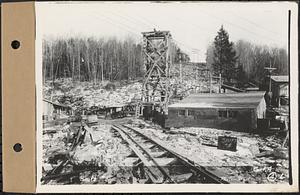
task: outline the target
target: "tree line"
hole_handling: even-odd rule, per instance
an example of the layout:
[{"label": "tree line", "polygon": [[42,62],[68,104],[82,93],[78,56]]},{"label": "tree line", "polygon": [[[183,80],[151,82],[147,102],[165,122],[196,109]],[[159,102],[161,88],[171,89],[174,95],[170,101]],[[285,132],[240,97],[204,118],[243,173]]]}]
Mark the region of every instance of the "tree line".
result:
[{"label": "tree line", "polygon": [[[61,78],[72,78],[72,81],[82,81],[97,82],[107,80],[111,81],[122,80],[133,80],[144,76],[145,70],[143,62],[142,47],[142,43],[136,41],[132,38],[128,37],[123,40],[119,40],[116,38],[102,38],[98,39],[94,38],[74,37],[72,38],[57,38],[53,39],[45,38],[43,41],[43,76],[44,80],[55,80]],[[185,61],[190,59],[184,52],[182,52],[176,44],[172,44],[170,49],[171,53],[171,59],[172,63],[176,63],[179,59],[179,55],[184,56]]]},{"label": "tree line", "polygon": [[264,88],[264,82],[266,75],[265,67],[272,67],[277,69],[272,73],[275,75],[287,75],[289,71],[287,61],[287,52],[285,48],[280,48],[257,45],[244,40],[240,40],[235,43],[229,41],[229,35],[226,30],[222,26],[214,40],[214,42],[208,46],[207,51],[207,56],[206,60],[209,67],[215,74],[222,74],[222,76],[226,82],[231,82],[234,80],[238,82],[238,85],[242,85],[248,82],[256,83],[259,86]]}]

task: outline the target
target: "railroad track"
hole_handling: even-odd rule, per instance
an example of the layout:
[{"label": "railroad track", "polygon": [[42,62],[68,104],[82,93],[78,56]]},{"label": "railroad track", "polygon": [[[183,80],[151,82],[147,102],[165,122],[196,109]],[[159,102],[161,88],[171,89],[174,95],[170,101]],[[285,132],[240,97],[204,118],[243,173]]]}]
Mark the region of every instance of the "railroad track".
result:
[{"label": "railroad track", "polygon": [[228,184],[228,182],[208,171],[203,167],[196,164],[192,161],[188,159],[158,143],[149,137],[145,135],[133,128],[125,125],[113,125],[112,129],[118,132],[122,136],[123,140],[127,142],[129,146],[138,158],[143,164],[147,175],[151,180],[151,182],[156,184],[163,183],[207,183],[224,184]]}]

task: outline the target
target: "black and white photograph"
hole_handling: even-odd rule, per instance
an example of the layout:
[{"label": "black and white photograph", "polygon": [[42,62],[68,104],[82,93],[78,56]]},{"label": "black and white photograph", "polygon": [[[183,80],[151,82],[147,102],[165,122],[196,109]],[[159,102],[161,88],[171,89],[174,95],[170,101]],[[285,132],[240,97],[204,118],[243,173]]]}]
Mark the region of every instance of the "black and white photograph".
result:
[{"label": "black and white photograph", "polygon": [[78,187],[109,186],[159,184],[226,184],[262,184],[291,185],[299,179],[292,177],[291,143],[292,131],[299,131],[291,127],[291,72],[298,74],[297,65],[290,63],[290,52],[291,3],[188,2],[40,2],[36,4],[37,24],[37,50],[36,77],[40,84],[37,88],[38,115],[37,180],[40,188],[61,186]]}]

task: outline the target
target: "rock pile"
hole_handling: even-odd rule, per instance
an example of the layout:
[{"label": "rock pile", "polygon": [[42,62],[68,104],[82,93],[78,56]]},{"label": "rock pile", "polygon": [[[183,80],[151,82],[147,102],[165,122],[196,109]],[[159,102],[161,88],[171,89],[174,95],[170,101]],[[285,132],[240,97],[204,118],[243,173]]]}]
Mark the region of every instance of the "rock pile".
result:
[{"label": "rock pile", "polygon": [[76,84],[76,88],[71,86],[73,85],[66,81],[57,81],[59,87],[53,88],[50,83],[46,83],[44,87],[44,99],[52,99],[52,101],[56,101],[70,106],[75,110],[79,108],[84,108],[82,107],[88,108],[92,106],[96,106],[101,107],[105,106],[107,107],[121,105],[129,103],[136,99],[141,99],[141,92],[142,84],[138,82],[116,88],[116,90],[108,90],[104,89],[104,84],[95,86],[93,83],[84,83],[86,82]]}]

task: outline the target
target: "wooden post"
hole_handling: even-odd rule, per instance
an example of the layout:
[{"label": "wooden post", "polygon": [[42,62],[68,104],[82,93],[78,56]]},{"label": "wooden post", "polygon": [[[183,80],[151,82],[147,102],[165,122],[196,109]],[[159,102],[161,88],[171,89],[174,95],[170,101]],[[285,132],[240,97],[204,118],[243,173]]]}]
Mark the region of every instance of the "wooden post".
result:
[{"label": "wooden post", "polygon": [[182,64],[180,59],[180,83],[182,83]]},{"label": "wooden post", "polygon": [[[272,84],[271,77],[271,72],[270,70],[269,79],[269,92],[271,92],[271,82]],[[271,67],[271,61],[270,63],[270,69]]]},{"label": "wooden post", "polygon": [[219,93],[221,93],[222,81],[221,72],[219,75]]},{"label": "wooden post", "polygon": [[210,71],[209,76],[209,92],[212,93],[212,75]]},{"label": "wooden post", "polygon": [[100,55],[101,61],[100,59],[101,67],[101,81],[103,84],[103,72],[104,74],[103,69],[103,56],[104,58],[103,53],[103,49],[101,46],[101,57]]},{"label": "wooden post", "polygon": [[180,70],[180,83],[182,83],[182,67],[181,54],[179,54],[179,58]]},{"label": "wooden post", "polygon": [[276,70],[276,68],[272,68],[270,63],[270,67],[265,67],[264,69],[268,71],[269,81],[269,92],[271,92],[271,79],[272,71]]}]

